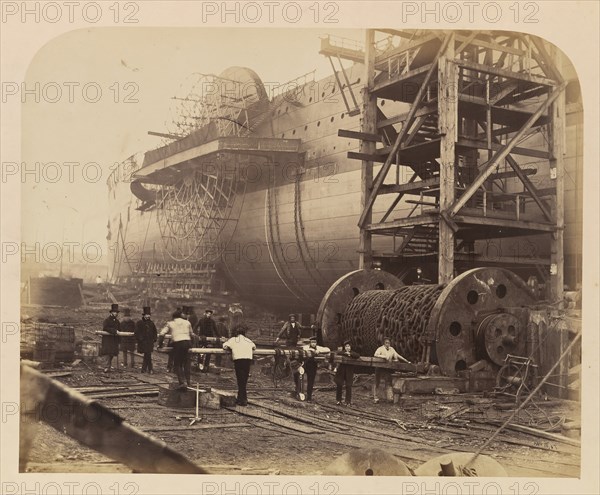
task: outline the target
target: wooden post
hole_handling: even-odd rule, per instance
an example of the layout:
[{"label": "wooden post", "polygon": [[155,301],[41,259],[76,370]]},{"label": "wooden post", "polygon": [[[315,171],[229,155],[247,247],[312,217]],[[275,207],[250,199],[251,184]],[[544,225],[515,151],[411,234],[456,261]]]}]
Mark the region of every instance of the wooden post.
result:
[{"label": "wooden post", "polygon": [[[457,108],[458,102],[458,74],[457,67],[453,62],[455,54],[454,35],[453,35],[445,51],[440,57],[438,63],[438,99],[439,131],[441,136],[440,151],[440,213],[445,211],[454,204],[455,194],[455,144],[457,140],[458,116]],[[449,283],[454,277],[454,232],[450,224],[440,216],[439,223],[438,269],[438,283]]]},{"label": "wooden post", "polygon": [[[363,109],[361,123],[361,131],[366,133],[377,134],[377,98],[371,94],[371,90],[374,84],[375,70],[374,66],[375,58],[375,32],[371,29],[366,30],[365,45],[365,80],[366,84],[363,90]],[[359,269],[370,268],[372,261],[372,249],[371,240],[372,236],[371,232],[363,228],[366,225],[371,223],[373,214],[369,211],[366,221],[361,225],[359,243]],[[361,212],[365,210],[373,185],[373,161],[363,161],[361,173]],[[375,154],[376,143],[371,141],[362,140],[360,146],[360,153]]]},{"label": "wooden post", "polygon": [[[563,244],[564,234],[564,157],[565,147],[564,143],[565,107],[565,93],[563,90],[549,109],[550,122],[549,131],[550,170],[555,169],[556,197],[554,208],[554,217],[556,229],[551,238],[551,259],[550,298],[552,302],[563,301],[564,269],[564,248]],[[553,46],[555,66],[560,72],[561,66],[561,58],[559,49]]]}]

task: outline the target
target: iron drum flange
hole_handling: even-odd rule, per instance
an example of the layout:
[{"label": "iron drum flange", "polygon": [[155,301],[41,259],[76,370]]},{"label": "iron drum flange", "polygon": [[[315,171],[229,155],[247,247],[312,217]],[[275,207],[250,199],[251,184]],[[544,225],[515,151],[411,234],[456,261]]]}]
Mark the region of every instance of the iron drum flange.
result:
[{"label": "iron drum flange", "polygon": [[403,286],[402,282],[394,275],[383,270],[361,269],[346,274],[333,283],[323,298],[319,307],[317,315],[317,322],[322,332],[324,345],[334,348],[341,344],[341,319],[349,304],[357,295],[369,290],[395,289]]},{"label": "iron drum flange", "polygon": [[[438,363],[443,374],[454,377],[458,371],[465,370],[479,359],[477,331],[481,324],[489,315],[508,312],[506,308],[519,308],[536,303],[535,299],[526,283],[511,271],[500,268],[476,268],[463,273],[450,282],[441,293],[431,313],[427,330],[423,337],[425,341],[434,345]],[[521,322],[514,330],[516,340],[512,342],[512,346],[519,346],[526,340],[527,327]],[[506,343],[510,341],[508,327],[519,320],[507,319]],[[502,353],[496,349],[490,357],[494,363]],[[490,338],[490,346],[496,341]]]}]

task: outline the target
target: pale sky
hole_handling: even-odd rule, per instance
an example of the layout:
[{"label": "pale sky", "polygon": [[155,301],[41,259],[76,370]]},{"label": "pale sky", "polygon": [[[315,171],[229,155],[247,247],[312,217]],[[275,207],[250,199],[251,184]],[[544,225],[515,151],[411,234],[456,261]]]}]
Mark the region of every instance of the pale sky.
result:
[{"label": "pale sky", "polygon": [[245,66],[254,70],[266,84],[284,83],[316,68],[315,79],[331,75],[329,60],[318,54],[321,36],[330,34],[364,41],[364,30],[291,29],[165,28],[92,28],[73,31],[54,39],[39,50],[27,71],[26,89],[33,92],[24,96],[22,128],[23,142],[23,159],[29,170],[38,172],[25,175],[22,193],[22,238],[24,242],[92,242],[105,243],[107,216],[107,178],[115,164],[135,153],[157,147],[162,139],[148,135],[147,131],[167,132],[167,124],[171,119],[172,96],[179,94],[192,72],[218,74],[230,66]]}]

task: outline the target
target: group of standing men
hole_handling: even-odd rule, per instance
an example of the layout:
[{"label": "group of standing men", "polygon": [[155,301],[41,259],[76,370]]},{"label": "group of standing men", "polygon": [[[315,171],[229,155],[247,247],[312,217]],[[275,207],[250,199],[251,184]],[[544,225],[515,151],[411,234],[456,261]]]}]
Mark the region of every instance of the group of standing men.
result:
[{"label": "group of standing men", "polygon": [[[104,320],[103,329],[109,335],[103,335],[99,354],[106,357],[104,372],[110,372],[113,358],[118,355],[119,350],[123,351],[123,364],[127,367],[129,354],[132,369],[135,364],[134,357],[135,343],[137,343],[137,350],[144,355],[142,372],[153,372],[152,354],[156,341],[161,348],[167,335],[169,335],[172,348],[169,358],[169,372],[172,368],[178,379],[179,387],[183,389],[191,385],[191,361],[188,351],[204,337],[229,337],[229,331],[225,323],[226,318],[221,317],[216,323],[212,317],[213,311],[208,308],[202,318],[198,318],[191,307],[178,308],[172,315],[172,319],[166,323],[159,333],[151,317],[150,307],[143,307],[142,318],[137,322],[132,322],[129,308],[124,310],[124,319],[120,322],[117,316],[120,312],[118,304],[112,304],[108,317]],[[232,352],[238,385],[238,404],[247,405],[246,389],[252,358],[252,351],[257,347],[245,335],[247,329],[243,326],[237,326],[235,336],[223,343],[223,348]],[[206,354],[203,362],[199,353],[198,365],[204,372],[208,371],[210,360],[210,354]],[[133,333],[133,336],[118,336],[120,332]],[[222,355],[217,355],[216,364],[220,366]]]},{"label": "group of standing men", "polygon": [[[135,323],[130,319],[130,310],[124,309],[124,321],[118,321],[119,304],[112,304],[109,317],[104,320],[103,330],[110,335],[103,335],[100,355],[106,356],[106,364],[104,372],[109,372],[111,368],[112,358],[118,354],[119,348],[124,354],[124,365],[127,366],[127,353],[131,354],[131,367],[134,366],[133,348],[137,342],[138,352],[144,355],[142,372],[153,373],[152,354],[156,341],[161,348],[165,338],[169,333],[173,349],[169,357],[178,379],[180,389],[191,386],[191,361],[188,350],[203,337],[230,337],[221,347],[232,352],[238,387],[237,404],[243,406],[247,405],[247,385],[255,344],[245,336],[246,329],[245,325],[237,325],[231,337],[222,317],[217,323],[212,317],[213,313],[212,309],[207,309],[202,318],[198,318],[191,307],[178,308],[172,315],[172,320],[168,322],[159,333],[151,317],[150,307],[143,307],[142,318]],[[311,402],[317,370],[317,356],[331,353],[330,348],[318,345],[317,336],[312,336],[309,341],[293,359],[292,364],[296,396],[300,398],[302,391],[302,378],[306,373],[307,381],[306,401]],[[336,403],[341,406],[345,388],[345,405],[351,405],[354,365],[342,362],[335,369]],[[297,348],[303,327],[297,322],[295,314],[291,314],[277,337],[276,344],[284,340],[286,347]],[[391,370],[377,367],[373,389],[374,402],[378,403],[377,390],[382,379],[386,386],[387,397],[391,400]],[[383,345],[376,350],[374,356],[384,358],[388,361],[406,360],[391,347],[391,341],[386,336],[383,340]],[[345,341],[341,351],[336,352],[338,356],[357,359],[361,356],[352,350],[351,341]],[[207,353],[203,358],[199,353],[198,366],[202,371],[208,372],[211,354]],[[134,333],[133,337],[116,335],[121,331]],[[216,361],[219,366],[222,355],[218,355]]]},{"label": "group of standing men", "polygon": [[[296,394],[299,398],[302,386],[301,381],[302,374],[306,374],[307,380],[307,389],[306,400],[311,402],[314,384],[317,371],[317,365],[316,356],[326,354],[331,352],[329,348],[318,345],[316,335],[309,339],[309,344],[303,347],[301,356],[291,362],[294,369],[294,379],[296,387]],[[354,364],[340,362],[335,370],[336,396],[336,405],[351,405],[352,397],[352,386],[354,378]],[[297,322],[294,314],[290,314],[288,320],[283,326],[277,337],[276,344],[284,340],[286,347],[296,347],[303,327]],[[378,389],[382,381],[385,385],[387,400],[393,402],[392,377],[393,370],[384,368],[375,368],[375,381],[372,389],[374,402],[378,404],[379,400],[377,395]],[[384,358],[387,362],[400,361],[409,362],[398,353],[391,345],[390,337],[383,337],[383,344],[374,352],[374,357]],[[343,342],[342,349],[335,355],[352,359],[360,359],[360,353],[353,351],[350,339]]]},{"label": "group of standing men", "polygon": [[[212,318],[213,310],[206,309],[204,316],[192,325],[193,308],[184,307],[188,312],[183,314],[179,309],[173,313],[173,320],[167,323],[160,333],[159,338],[159,347],[162,346],[164,337],[170,333],[173,344],[173,364],[179,383],[179,387],[183,389],[191,386],[191,360],[189,356],[189,351],[197,337],[214,337],[219,338],[228,336],[229,332],[222,319],[215,323]],[[255,344],[245,336],[246,330],[245,325],[237,325],[233,331],[234,335],[222,344],[222,348],[231,352],[238,385],[237,405],[247,406],[247,385],[253,356],[253,352],[256,348]],[[207,372],[210,360],[210,352],[202,363],[203,371]],[[217,355],[217,366],[221,361],[221,355]],[[215,345],[221,345],[216,340]],[[199,366],[202,360],[198,359]]]},{"label": "group of standing men", "polygon": [[[301,398],[303,375],[307,376],[306,402],[311,402],[318,365],[316,358],[317,356],[327,354],[331,352],[329,348],[319,345],[317,336],[313,336],[309,338],[309,343],[301,348],[302,352],[291,361],[295,386],[295,394],[297,398]],[[283,326],[276,339],[275,343],[277,346],[283,339],[286,347],[297,348],[303,327],[297,322],[295,314],[290,314],[287,321]]]},{"label": "group of standing men", "polygon": [[[109,315],[103,322],[103,330],[110,335],[103,335],[99,354],[105,357],[104,373],[110,372],[113,358],[118,355],[120,349],[123,353],[123,365],[127,366],[129,353],[131,358],[131,368],[135,364],[133,351],[137,342],[137,351],[143,355],[142,372],[153,373],[153,366],[151,357],[157,337],[157,329],[151,318],[151,307],[144,307],[142,312],[141,319],[134,323],[129,309],[124,309],[124,320],[119,322],[118,315],[120,311],[118,304],[112,304]],[[133,332],[134,336],[118,336],[117,332]]]},{"label": "group of standing men", "polygon": [[[307,386],[306,401],[311,403],[318,364],[316,360],[317,356],[328,354],[332,351],[327,347],[319,345],[317,336],[311,336],[307,345],[303,346],[298,356],[291,360],[295,385],[295,394],[297,398],[301,399],[303,374],[307,379]],[[354,375],[354,365],[340,362],[335,371],[336,395],[336,401],[338,405],[342,404],[344,385],[346,390],[345,404],[350,406],[352,395],[352,386]],[[275,341],[276,346],[284,339],[286,347],[297,348],[303,327],[297,322],[295,314],[290,314],[287,321],[283,326]],[[352,351],[350,341],[344,341],[342,350],[337,355],[355,359],[360,357],[358,353]]]}]

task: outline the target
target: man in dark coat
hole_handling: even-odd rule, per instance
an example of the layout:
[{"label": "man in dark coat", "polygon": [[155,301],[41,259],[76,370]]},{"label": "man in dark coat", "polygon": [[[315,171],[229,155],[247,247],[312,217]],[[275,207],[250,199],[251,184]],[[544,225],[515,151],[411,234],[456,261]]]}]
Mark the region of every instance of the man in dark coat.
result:
[{"label": "man in dark coat", "polygon": [[[344,383],[346,390],[345,405],[351,405],[353,378],[354,380],[354,365],[345,363],[338,363],[334,381],[337,385],[336,396],[337,405],[341,405],[343,393]],[[352,350],[351,346],[351,342],[348,340],[343,343],[343,350],[336,353],[340,356],[353,359],[357,359],[361,356]]]},{"label": "man in dark coat", "polygon": [[157,340],[158,333],[155,324],[151,319],[151,307],[143,307],[142,317],[136,324],[135,335],[138,345],[138,352],[144,355],[141,372],[153,373],[152,354],[154,348],[154,344]]},{"label": "man in dark coat", "polygon": [[[229,337],[229,330],[227,326],[227,317],[223,316],[220,316],[216,324],[216,337],[227,340]],[[222,355],[217,353],[215,360],[215,364],[220,367],[222,364]],[[219,343],[217,343],[216,347],[219,348]]]},{"label": "man in dark coat", "polygon": [[[131,368],[133,369],[135,365],[134,355],[136,339],[134,335],[130,336],[119,336],[119,345],[123,355],[123,366],[126,368],[128,364],[128,354],[131,354]],[[135,323],[131,318],[131,310],[128,308],[124,308],[123,313],[123,318],[120,322],[120,331],[134,333],[135,331]]]},{"label": "man in dark coat", "polygon": [[285,339],[286,345],[288,347],[296,347],[301,334],[302,327],[296,320],[296,314],[290,314],[287,322],[283,326],[281,330],[276,339],[276,344],[278,344],[280,340]]},{"label": "man in dark coat", "polygon": [[119,338],[116,333],[120,331],[120,323],[117,317],[119,312],[118,304],[112,304],[108,317],[103,321],[103,331],[107,332],[111,335],[103,335],[102,337],[101,346],[99,354],[101,356],[106,356],[105,367],[104,372],[107,373],[111,371],[112,358],[118,355],[119,349]]},{"label": "man in dark coat", "polygon": [[[203,337],[217,337],[217,328],[216,323],[212,317],[213,313],[213,309],[206,309],[203,317],[199,319],[197,326],[194,333],[199,336],[201,342]],[[198,362],[199,368],[202,363],[201,371],[208,373],[211,356],[210,354],[205,354],[202,362],[201,354],[199,354]]]}]

